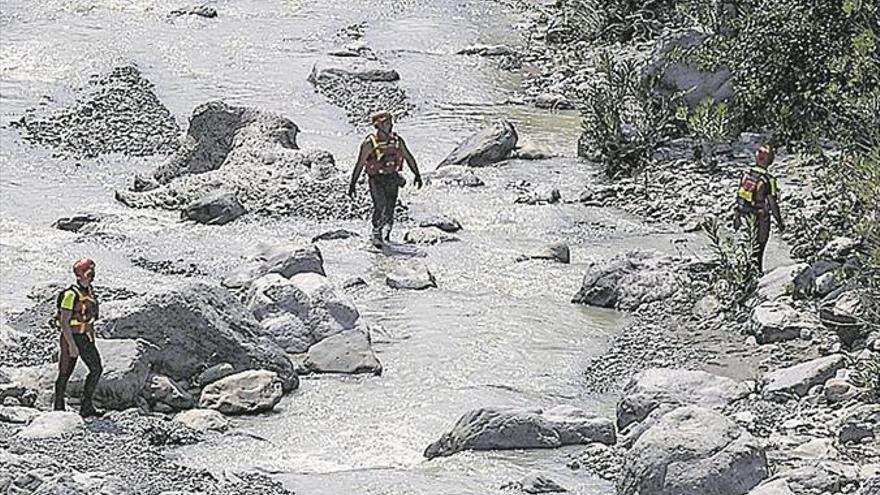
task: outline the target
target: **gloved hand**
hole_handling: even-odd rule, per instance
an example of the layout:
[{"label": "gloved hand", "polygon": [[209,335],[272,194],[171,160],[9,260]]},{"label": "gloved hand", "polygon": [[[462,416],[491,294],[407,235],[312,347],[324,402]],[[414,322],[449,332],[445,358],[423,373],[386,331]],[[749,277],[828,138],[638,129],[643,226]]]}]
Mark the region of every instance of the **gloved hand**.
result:
[{"label": "gloved hand", "polygon": [[423,185],[423,183],[422,179],[420,175],[416,175],[414,181],[414,182],[418,189],[421,189]]},{"label": "gloved hand", "polygon": [[352,199],[354,199],[356,194],[356,185],[355,183],[351,183],[349,187],[348,194],[348,196]]}]

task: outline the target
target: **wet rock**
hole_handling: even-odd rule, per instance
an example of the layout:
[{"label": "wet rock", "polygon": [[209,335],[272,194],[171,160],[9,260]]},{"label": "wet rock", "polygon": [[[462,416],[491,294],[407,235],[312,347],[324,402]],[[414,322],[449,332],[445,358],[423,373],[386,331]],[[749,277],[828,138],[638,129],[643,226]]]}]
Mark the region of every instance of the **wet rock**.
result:
[{"label": "wet rock", "polygon": [[242,216],[247,213],[246,209],[242,205],[233,193],[225,192],[219,192],[201,198],[186,206],[181,213],[181,218],[185,220],[192,220],[202,224],[213,225],[223,225],[232,221]]},{"label": "wet rock", "polygon": [[179,385],[169,378],[161,375],[152,375],[148,381],[144,391],[144,396],[151,408],[156,411],[167,412],[192,408],[195,404],[194,398],[185,390]]},{"label": "wet rock", "polygon": [[536,205],[554,204],[559,202],[561,199],[561,195],[558,189],[548,186],[540,186],[533,191],[524,193],[520,195],[515,199],[515,203],[521,204]]},{"label": "wet rock", "polygon": [[426,266],[413,262],[398,265],[392,272],[386,275],[386,284],[390,287],[395,289],[420,290],[437,287],[436,279]]},{"label": "wet rock", "polygon": [[419,227],[435,227],[445,232],[454,233],[462,229],[460,222],[456,219],[440,215],[442,216],[433,216],[419,222]]},{"label": "wet rock", "polygon": [[858,470],[852,466],[832,461],[819,461],[809,465],[780,473],[772,478],[775,480],[779,479],[784,480],[795,494],[820,495],[824,493],[838,493],[848,485],[855,486],[857,482]]},{"label": "wet rock", "polygon": [[2,405],[4,406],[0,406],[0,422],[19,424],[27,424],[42,413],[39,410],[28,407]]},{"label": "wet rock", "polygon": [[842,262],[856,250],[861,245],[861,241],[851,238],[840,236],[835,238],[831,241],[817,254],[817,258],[837,261]]},{"label": "wet rock", "polygon": [[453,242],[461,240],[456,236],[448,233],[436,227],[419,227],[407,231],[404,235],[404,242],[410,244],[416,244],[433,245],[448,242]]},{"label": "wet rock", "polygon": [[759,344],[765,344],[785,341],[799,338],[805,331],[811,334],[821,328],[821,322],[816,314],[806,309],[795,309],[786,302],[775,300],[762,303],[755,307],[751,315],[751,323],[753,331]]},{"label": "wet rock", "polygon": [[99,223],[106,218],[106,216],[92,213],[86,213],[72,216],[70,217],[63,217],[53,222],[52,227],[59,230],[74,232],[80,232],[85,226]]},{"label": "wet rock", "polygon": [[710,98],[716,102],[727,101],[733,97],[732,72],[724,65],[713,72],[707,72],[674,58],[674,54],[679,50],[698,47],[708,38],[707,34],[694,30],[685,30],[670,33],[656,44],[649,63],[644,67],[642,75],[646,78],[659,77],[659,88],[662,94],[669,96],[676,93],[681,93],[686,104],[693,110],[703,99]]},{"label": "wet rock", "polygon": [[308,78],[309,82],[335,105],[345,110],[351,123],[362,124],[369,122],[371,115],[379,111],[389,111],[397,117],[405,115],[414,108],[403,89],[397,85],[400,78],[398,72],[378,64],[366,64],[355,62],[349,65],[325,67],[314,66]]},{"label": "wet rock", "polygon": [[549,260],[567,264],[570,263],[570,250],[568,245],[564,243],[553,243],[541,247],[518,257],[516,261],[523,261],[531,259],[544,260]]},{"label": "wet rock", "polygon": [[676,278],[677,267],[673,259],[654,252],[632,251],[608,260],[589,263],[581,288],[573,298],[571,302],[633,311],[643,304],[670,298],[679,291],[679,283]]},{"label": "wet rock", "polygon": [[322,340],[309,348],[304,364],[306,370],[316,373],[343,373],[348,374],[371,373],[377,375],[381,374],[382,367],[371,347],[370,339],[366,329],[355,329],[345,331]]},{"label": "wet rock", "polygon": [[774,300],[779,297],[793,291],[795,278],[804,270],[810,266],[805,263],[797,263],[797,264],[779,267],[761,277],[758,282],[757,294],[764,300]]},{"label": "wet rock", "polygon": [[838,438],[841,443],[860,442],[866,438],[871,438],[880,439],[880,405],[876,404],[860,405],[849,411],[841,421],[839,429]]},{"label": "wet rock", "polygon": [[349,230],[343,229],[338,229],[324,232],[312,238],[312,242],[315,243],[319,241],[323,241],[336,240],[346,239],[354,237],[359,237],[358,233]]},{"label": "wet rock", "polygon": [[517,481],[506,484],[501,487],[502,490],[520,490],[526,493],[531,494],[556,493],[566,492],[569,491],[547,476],[537,473],[533,473]]},{"label": "wet rock", "polygon": [[640,422],[661,405],[683,406],[693,404],[698,404],[703,407],[719,410],[730,403],[748,396],[751,391],[747,385],[738,381],[704,372],[679,369],[653,368],[636,374],[623,389],[623,394],[617,406],[617,425],[619,430],[623,430],[633,423]]},{"label": "wet rock", "polygon": [[192,15],[207,18],[216,18],[218,14],[217,10],[212,6],[206,4],[197,6],[177,9],[171,11],[169,15],[173,16]]},{"label": "wet rock", "polygon": [[748,495],[795,495],[790,488],[785,480],[776,480],[774,481],[769,481],[761,484],[752,490],[748,492]]},{"label": "wet rock", "polygon": [[283,394],[281,381],[275,372],[264,370],[249,370],[234,374],[212,383],[203,389],[199,402],[199,408],[214,409],[224,414],[238,415],[243,414],[253,414],[272,410],[280,401]]},{"label": "wet rock", "polygon": [[477,55],[489,57],[502,56],[516,55],[517,51],[514,49],[505,45],[478,45],[480,44],[466,47],[456,52],[459,55]]},{"label": "wet rock", "polygon": [[220,363],[209,367],[199,374],[197,380],[198,385],[202,387],[206,385],[230,375],[235,373],[235,369],[230,363]]},{"label": "wet rock", "polygon": [[53,411],[40,414],[30,422],[30,424],[18,432],[17,436],[21,438],[32,439],[44,439],[58,437],[81,430],[84,428],[84,421],[79,415],[73,412],[57,411]]},{"label": "wet rock", "polygon": [[520,143],[510,156],[511,159],[526,160],[545,160],[558,156],[546,148],[540,147],[528,142],[524,144],[521,140]]},{"label": "wet rock", "polygon": [[499,120],[475,134],[460,144],[438,165],[438,169],[444,167],[458,165],[473,167],[482,167],[491,165],[507,158],[516,146],[518,137],[513,125],[505,120]]},{"label": "wet rock", "polygon": [[293,314],[287,313],[273,313],[264,317],[260,323],[269,337],[288,353],[300,353],[305,352],[317,341],[304,321],[299,317]]},{"label": "wet rock", "polygon": [[211,409],[191,409],[177,414],[173,419],[197,431],[214,431],[223,432],[228,430],[230,426],[229,421],[218,411]]},{"label": "wet rock", "polygon": [[464,187],[481,187],[486,184],[471,170],[463,166],[454,165],[450,165],[425,174],[428,183],[435,181],[448,185],[452,185]]},{"label": "wet rock", "polygon": [[559,406],[549,410],[521,408],[484,408],[471,411],[462,416],[450,432],[446,433],[427,448],[424,455],[430,459],[442,456],[448,456],[464,450],[494,450],[540,448],[553,448],[566,445],[583,444],[598,442],[613,444],[615,440],[614,424],[606,418],[598,417],[579,409],[565,406]]},{"label": "wet rock", "polygon": [[768,476],[767,459],[757,440],[734,423],[720,414],[700,407],[681,407],[666,414],[640,437],[626,455],[622,476],[618,484],[618,494],[623,495],[657,495],[674,493],[678,495],[704,495],[708,493],[723,495],[741,495],[754,487]]},{"label": "wet rock", "polygon": [[542,93],[535,99],[534,103],[537,108],[561,110],[567,110],[575,108],[574,104],[567,98],[564,95],[556,93]]},{"label": "wet rock", "polygon": [[160,348],[152,370],[186,384],[203,371],[205,366],[227,362],[237,369],[266,368],[278,372],[286,391],[298,387],[298,381],[291,362],[280,348],[266,336],[247,308],[227,290],[199,283],[181,285],[138,300],[130,300],[118,305],[103,304],[99,333],[116,338],[141,337]]},{"label": "wet rock", "polygon": [[837,371],[845,366],[845,357],[839,354],[835,354],[767,373],[763,380],[765,385],[763,389],[764,396],[771,399],[784,399],[792,395],[802,397],[806,395],[812,387],[823,384],[830,378],[834,376]]},{"label": "wet rock", "polygon": [[159,100],[153,90],[153,85],[141,75],[139,69],[134,66],[121,66],[113,69],[110,73],[100,76],[93,76],[86,87],[78,90],[76,99],[68,106],[44,112],[40,111],[30,112],[20,119],[11,123],[12,127],[18,128],[25,140],[57,149],[64,153],[91,158],[110,153],[119,153],[131,156],[142,156],[171,153],[178,148],[178,135],[180,130],[173,115]]},{"label": "wet rock", "polygon": [[315,273],[321,275],[325,275],[323,264],[323,255],[316,245],[302,247],[271,246],[264,248],[244,266],[228,274],[222,281],[223,286],[231,288],[247,287],[256,280],[270,274],[277,274],[285,278],[289,278],[301,273]]}]

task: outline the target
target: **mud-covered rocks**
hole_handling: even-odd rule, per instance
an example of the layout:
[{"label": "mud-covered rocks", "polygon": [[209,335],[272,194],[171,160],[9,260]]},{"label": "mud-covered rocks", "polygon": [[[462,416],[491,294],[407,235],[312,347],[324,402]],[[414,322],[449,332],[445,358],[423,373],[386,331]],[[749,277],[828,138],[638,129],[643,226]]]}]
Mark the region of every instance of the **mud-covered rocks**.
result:
[{"label": "mud-covered rocks", "polygon": [[661,406],[683,406],[695,404],[708,408],[718,410],[737,400],[748,396],[751,391],[750,386],[732,379],[715,375],[702,371],[695,371],[679,369],[654,368],[640,372],[634,376],[623,389],[623,393],[617,407],[617,428],[623,430],[633,423],[641,422],[653,411]]},{"label": "mud-covered rocks", "polygon": [[200,283],[192,283],[159,292],[146,297],[130,300],[118,305],[103,304],[99,333],[115,338],[143,338],[159,348],[153,364],[153,371],[187,384],[208,366],[226,361],[239,370],[261,368],[277,372],[287,391],[299,386],[292,364],[283,351],[263,331],[246,306],[225,289]]},{"label": "mud-covered rocks", "polygon": [[815,313],[806,309],[795,309],[790,303],[780,300],[774,300],[761,303],[753,309],[750,319],[752,330],[759,344],[765,344],[790,340],[798,338],[804,335],[810,335],[821,327],[821,322]]},{"label": "mud-covered rocks", "polygon": [[199,402],[199,407],[216,410],[224,414],[236,415],[245,414],[253,414],[272,410],[278,404],[283,394],[281,381],[276,373],[268,370],[249,370],[234,374],[212,383],[203,389]]},{"label": "mud-covered rocks", "polygon": [[612,420],[591,414],[579,409],[566,406],[559,406],[549,410],[522,408],[484,408],[471,411],[462,416],[450,432],[443,434],[439,440],[428,446],[424,454],[428,459],[444,456],[448,456],[464,450],[494,450],[560,447],[566,445],[597,443],[613,444],[615,440],[615,432]]},{"label": "mud-covered rocks", "polygon": [[742,495],[760,483],[768,474],[767,459],[757,440],[730,420],[716,412],[701,407],[680,407],[664,415],[640,437],[626,454],[622,476],[618,483],[618,493],[622,495],[703,495],[710,493],[721,495]]},{"label": "mud-covered rocks", "polygon": [[198,431],[212,431],[223,432],[229,429],[230,425],[228,419],[219,412],[213,409],[191,409],[179,413],[174,417],[174,421],[180,422],[188,427]]},{"label": "mud-covered rocks", "polygon": [[18,128],[25,140],[57,149],[64,153],[91,158],[110,153],[119,153],[132,156],[141,156],[171,153],[177,149],[180,130],[172,114],[160,101],[153,90],[153,86],[134,65],[115,68],[107,74],[93,76],[86,87],[79,89],[76,99],[65,107],[41,111],[31,111],[10,125]]},{"label": "mud-covered rocks", "polygon": [[434,276],[425,264],[414,262],[407,263],[403,263],[395,267],[394,270],[386,275],[386,284],[393,289],[412,290],[422,290],[437,287],[437,282]]},{"label": "mud-covered rocks", "polygon": [[202,224],[213,225],[223,225],[232,221],[242,216],[248,212],[233,193],[221,191],[201,198],[187,205],[181,212],[181,218],[194,221]]},{"label": "mud-covered rocks", "polygon": [[372,114],[381,111],[388,111],[398,117],[407,114],[413,107],[404,90],[397,85],[400,77],[397,71],[375,62],[366,64],[359,61],[344,65],[324,66],[315,65],[307,80],[323,95],[335,105],[343,109],[352,123],[361,124],[369,122]]},{"label": "mud-covered rocks", "polygon": [[790,396],[801,397],[806,395],[812,387],[824,384],[827,380],[835,375],[837,371],[845,366],[846,360],[842,354],[834,354],[773,371],[765,374],[764,379],[763,395],[768,398],[784,400]]},{"label": "mud-covered rocks", "polygon": [[320,373],[333,373],[356,374],[366,373],[378,375],[382,373],[382,366],[372,349],[368,329],[363,328],[350,329],[324,339],[310,347],[304,361],[304,367],[307,372]]},{"label": "mud-covered rocks", "polygon": [[264,246],[253,256],[247,259],[241,267],[229,273],[222,281],[223,286],[231,288],[246,288],[256,280],[270,274],[277,274],[285,278],[289,278],[300,273],[315,273],[321,275],[325,275],[322,252],[314,245],[301,247],[295,246]]},{"label": "mud-covered rocks", "polygon": [[515,148],[518,140],[518,135],[512,124],[505,120],[498,120],[467,139],[460,144],[438,165],[438,169],[444,167],[458,165],[473,167],[485,167],[506,159]]},{"label": "mud-covered rocks", "polygon": [[572,298],[571,302],[603,307],[633,310],[646,303],[661,300],[674,296],[680,288],[680,283],[676,278],[677,266],[674,259],[654,252],[632,251],[615,257],[610,260],[595,261],[588,264],[581,288]]},{"label": "mud-covered rocks", "polygon": [[171,210],[182,210],[192,203],[221,190],[233,194],[250,214],[269,217],[296,216],[319,220],[363,218],[369,209],[366,199],[353,201],[346,196],[348,177],[336,168],[334,157],[325,150],[300,150],[295,140],[299,130],[295,123],[282,116],[252,108],[233,106],[220,101],[213,101],[201,105],[193,111],[185,140],[180,149],[147,177],[137,177],[130,189],[116,191],[117,200],[132,208],[159,208]]},{"label": "mud-covered rocks", "polygon": [[42,439],[58,437],[80,430],[84,428],[84,420],[77,414],[73,412],[59,411],[54,411],[41,414],[35,418],[24,428],[17,433],[18,437],[30,439]]}]

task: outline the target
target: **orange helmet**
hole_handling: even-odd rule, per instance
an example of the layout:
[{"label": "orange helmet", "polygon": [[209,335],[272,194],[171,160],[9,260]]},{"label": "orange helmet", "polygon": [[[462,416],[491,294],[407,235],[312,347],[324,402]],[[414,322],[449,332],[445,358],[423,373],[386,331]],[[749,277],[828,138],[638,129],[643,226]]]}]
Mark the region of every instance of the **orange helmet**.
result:
[{"label": "orange helmet", "polygon": [[372,115],[371,120],[373,125],[376,126],[383,121],[392,119],[393,117],[391,113],[387,111],[381,111]]},{"label": "orange helmet", "polygon": [[768,165],[773,163],[775,156],[773,148],[769,145],[765,144],[760,147],[756,152],[756,159],[757,161],[766,163]]},{"label": "orange helmet", "polygon": [[73,266],[73,271],[76,276],[86,276],[90,274],[94,274],[95,263],[92,259],[88,258],[83,258],[76,261]]}]

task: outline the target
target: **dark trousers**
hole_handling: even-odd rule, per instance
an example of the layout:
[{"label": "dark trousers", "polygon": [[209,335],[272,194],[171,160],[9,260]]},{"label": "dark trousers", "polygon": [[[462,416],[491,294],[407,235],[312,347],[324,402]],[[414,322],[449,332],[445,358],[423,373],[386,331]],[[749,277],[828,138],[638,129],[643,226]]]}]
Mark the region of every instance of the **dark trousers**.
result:
[{"label": "dark trousers", "polygon": [[385,225],[393,226],[394,218],[394,213],[397,201],[399,186],[399,174],[378,174],[369,177],[369,187],[373,203],[372,224],[374,231],[378,231]]},{"label": "dark trousers", "polygon": [[760,210],[755,213],[751,213],[747,215],[747,219],[754,221],[754,235],[755,239],[754,254],[755,261],[758,269],[759,274],[763,273],[763,260],[765,249],[769,239],[771,223],[771,217],[769,212]]},{"label": "dark trousers", "polygon": [[[84,334],[74,334],[73,338],[81,357],[89,370],[84,387],[81,405],[85,410],[93,407],[92,401],[96,387],[103,371],[101,359],[95,344],[89,336]],[[64,410],[64,400],[67,385],[77,362],[78,357],[71,357],[66,339],[62,333],[60,344],[61,348],[59,364],[59,371],[55,386],[55,410]]]}]

